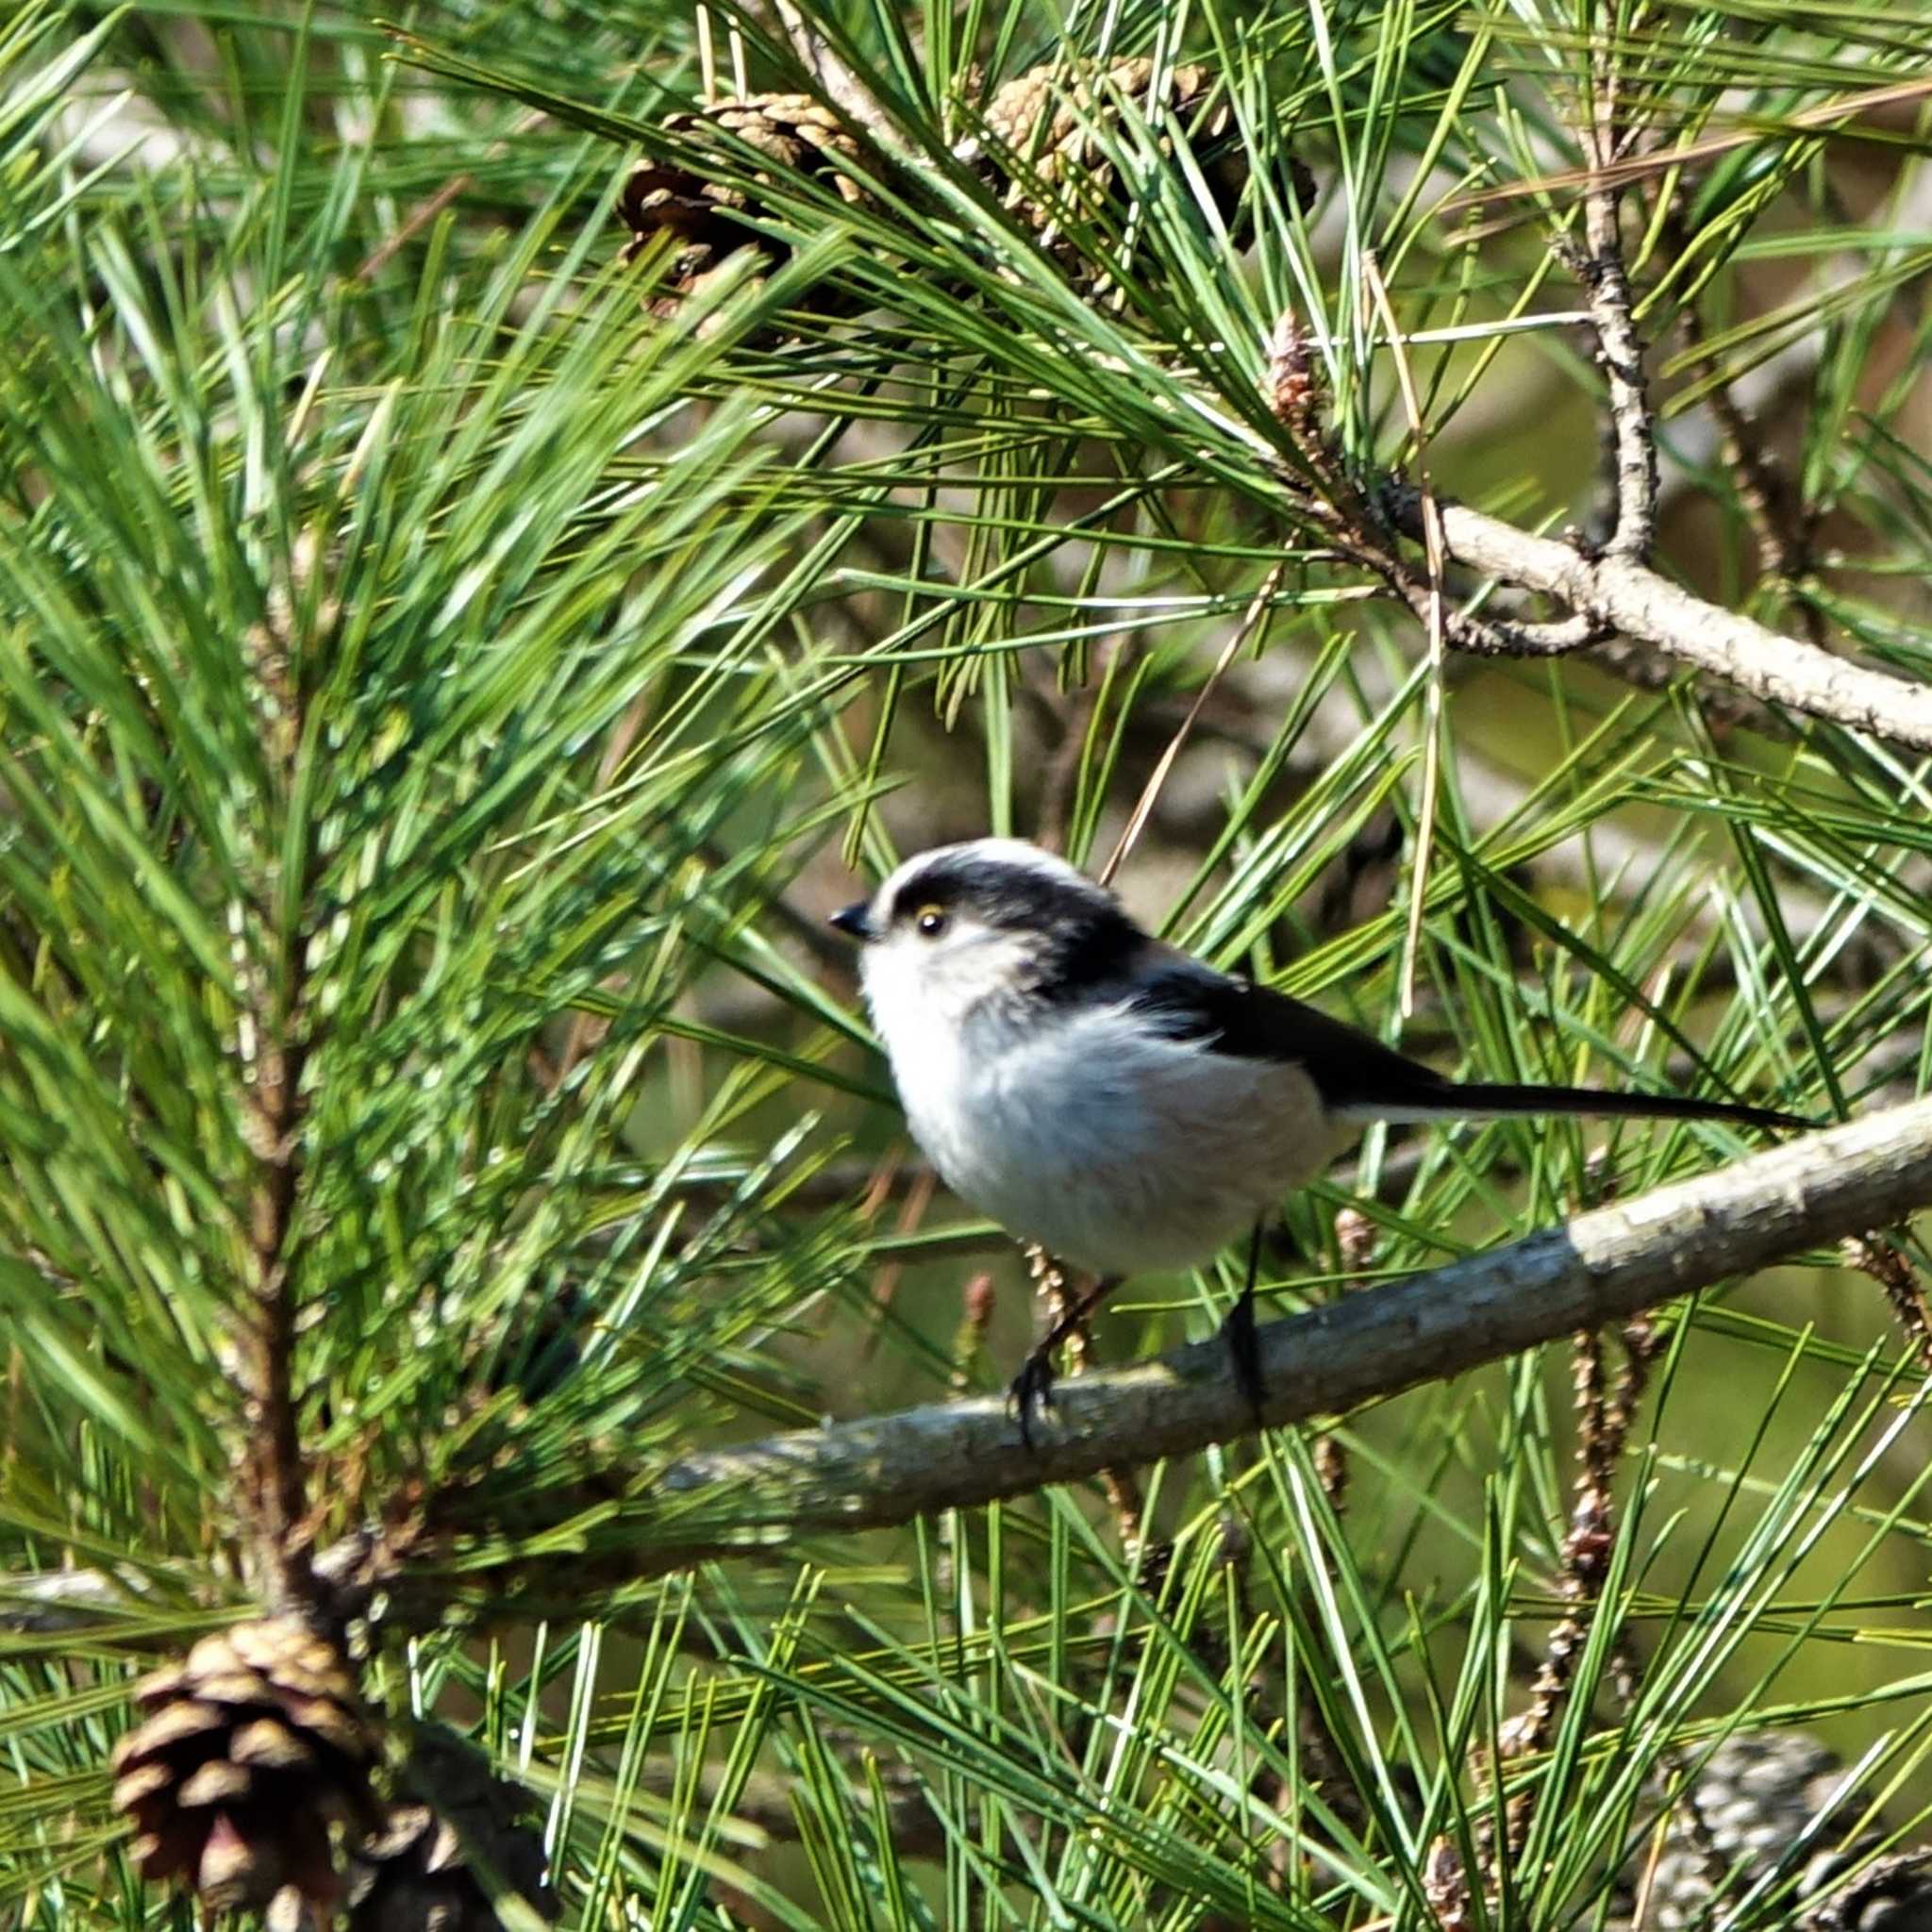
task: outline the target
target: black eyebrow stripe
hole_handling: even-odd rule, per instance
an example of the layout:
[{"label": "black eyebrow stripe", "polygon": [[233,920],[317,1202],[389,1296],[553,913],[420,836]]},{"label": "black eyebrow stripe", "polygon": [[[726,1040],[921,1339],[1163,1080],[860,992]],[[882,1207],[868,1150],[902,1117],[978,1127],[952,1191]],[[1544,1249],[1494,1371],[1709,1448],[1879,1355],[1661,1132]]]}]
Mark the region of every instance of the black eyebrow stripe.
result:
[{"label": "black eyebrow stripe", "polygon": [[896,890],[888,917],[894,922],[927,905],[971,907],[995,924],[1049,930],[1067,920],[1087,921],[1111,913],[1120,918],[1110,895],[1090,882],[986,858],[946,858],[920,870]]},{"label": "black eyebrow stripe", "polygon": [[898,924],[927,905],[967,911],[995,929],[1027,936],[1032,941],[1024,981],[1015,991],[1055,1005],[1081,1000],[1095,987],[1117,982],[1147,938],[1108,890],[1080,875],[1030,868],[1001,859],[950,854],[921,869],[895,891],[887,912],[887,924]]}]

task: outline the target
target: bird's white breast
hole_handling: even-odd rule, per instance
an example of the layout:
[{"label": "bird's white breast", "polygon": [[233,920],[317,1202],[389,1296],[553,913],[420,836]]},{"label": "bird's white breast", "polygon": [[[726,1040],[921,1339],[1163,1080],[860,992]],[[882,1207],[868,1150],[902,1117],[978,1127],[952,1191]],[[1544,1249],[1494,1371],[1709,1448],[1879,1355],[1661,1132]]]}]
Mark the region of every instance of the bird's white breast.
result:
[{"label": "bird's white breast", "polygon": [[903,983],[885,958],[886,972],[867,971],[867,992],[914,1136],[953,1191],[1020,1238],[1038,1241],[1062,1261],[1112,1275],[1202,1263],[1327,1163],[1346,1137],[1325,1112],[1310,1079],[1295,1066],[1214,1055],[1196,1043],[1165,1040],[1115,1006],[978,1014],[962,1024],[933,1010],[929,986]]}]

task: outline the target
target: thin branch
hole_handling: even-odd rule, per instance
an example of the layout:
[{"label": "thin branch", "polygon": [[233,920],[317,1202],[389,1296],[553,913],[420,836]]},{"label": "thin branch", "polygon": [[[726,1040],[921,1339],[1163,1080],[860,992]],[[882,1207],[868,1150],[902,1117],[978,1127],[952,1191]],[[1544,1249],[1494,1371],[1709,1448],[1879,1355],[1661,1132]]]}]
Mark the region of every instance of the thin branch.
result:
[{"label": "thin branch", "polygon": [[[1329,1416],[1585,1328],[1625,1320],[1656,1303],[1767,1266],[1807,1247],[1897,1220],[1932,1202],[1932,1097],[1798,1140],[1729,1167],[1596,1210],[1494,1252],[1265,1326],[1261,1334],[1265,1424],[1278,1427]],[[1028,1451],[1004,1401],[980,1397],[691,1456],[653,1474],[621,1514],[639,1540],[625,1565],[633,1577],[671,1573],[722,1553],[757,1549],[791,1537],[856,1532],[1095,1476],[1108,1467],[1190,1453],[1248,1433],[1254,1419],[1218,1340],[1062,1383],[1052,1418]]]},{"label": "thin branch", "polygon": [[1625,641],[1650,645],[1676,663],[1709,673],[1748,696],[1918,749],[1932,750],[1932,685],[1850,663],[1807,641],[1785,636],[1683,590],[1642,561],[1655,527],[1657,487],[1655,452],[1611,193],[1593,195],[1586,231],[1597,254],[1578,268],[1590,289],[1611,397],[1619,496],[1615,527],[1602,551],[1586,551],[1460,505],[1429,503],[1412,482],[1386,475],[1363,500],[1313,420],[1318,394],[1307,362],[1307,342],[1292,314],[1280,318],[1262,396],[1287,428],[1317,485],[1257,436],[1253,445],[1274,467],[1294,522],[1314,526],[1334,552],[1374,575],[1426,625],[1435,608],[1430,575],[1411,567],[1382,533],[1388,527],[1427,546],[1436,527],[1449,560],[1506,585],[1553,599],[1570,614],[1552,623],[1526,624],[1463,608],[1446,611],[1445,635],[1452,647],[1475,656],[1553,657],[1594,646],[1607,669],[1643,671]]},{"label": "thin branch", "polygon": [[792,52],[825,98],[857,125],[866,130],[884,151],[902,162],[914,162],[898,129],[874,92],[791,0],[770,0],[770,11]]},{"label": "thin branch", "polygon": [[[1262,386],[1263,399],[1289,434],[1308,475],[1307,479],[1284,464],[1278,472],[1291,493],[1298,516],[1319,528],[1335,555],[1375,576],[1418,617],[1434,641],[1439,634],[1457,648],[1474,656],[1545,656],[1570,653],[1608,635],[1607,625],[1589,612],[1578,612],[1554,623],[1527,623],[1445,606],[1441,594],[1441,549],[1433,502],[1424,486],[1413,493],[1418,522],[1409,534],[1421,534],[1431,567],[1426,575],[1412,568],[1386,525],[1391,504],[1365,495],[1320,418],[1321,374],[1310,353],[1314,341],[1291,308],[1277,318]],[[1419,456],[1423,442],[1420,413],[1407,388]],[[1382,311],[1396,341],[1385,291]],[[1407,363],[1398,354],[1398,372],[1407,384]]]},{"label": "thin branch", "polygon": [[[1932,1203],[1932,1095],[1788,1143],[1728,1167],[1607,1207],[1494,1251],[1263,1327],[1264,1424],[1283,1427],[1337,1414],[1769,1266],[1805,1249],[1897,1222]],[[1027,1450],[1003,1400],[975,1397],[692,1455],[643,1475],[631,1501],[599,1503],[599,1574],[613,1570],[613,1533],[635,1540],[620,1556],[627,1580],[668,1574],[718,1556],[757,1554],[796,1538],[849,1534],[1093,1477],[1107,1468],[1187,1454],[1248,1434],[1255,1418],[1218,1339],[1062,1383],[1051,1421]],[[481,1578],[437,1574],[432,1550],[417,1545],[399,1557],[379,1533],[360,1532],[317,1556],[315,1568],[346,1616],[366,1607],[373,1590],[390,1592],[390,1615],[411,1626],[442,1619],[455,1585],[475,1587]],[[104,1579],[96,1592],[65,1572],[0,1588],[0,1630],[84,1619],[89,1604],[128,1603],[130,1591]]]},{"label": "thin branch", "polygon": [[11,1578],[0,1577],[0,1630],[11,1635],[41,1636],[83,1629],[142,1607],[142,1590],[137,1578],[121,1579],[100,1571],[62,1570]]},{"label": "thin branch", "polygon": [[[291,905],[293,917],[260,937],[258,953],[242,937],[248,915],[237,909],[235,941],[242,999],[237,1043],[246,1081],[243,1133],[258,1168],[247,1207],[250,1318],[240,1351],[248,1438],[242,1450],[240,1474],[253,1533],[254,1554],[271,1602],[281,1611],[307,1607],[316,1598],[306,1470],[293,1368],[298,1304],[296,1229],[303,1169],[304,1079],[309,1047],[308,878],[297,876],[291,891],[279,880],[259,894],[264,906]],[[304,695],[296,652],[297,599],[314,567],[313,553],[304,546],[291,558],[291,584],[272,588],[264,618],[248,632],[247,651],[267,705],[266,749],[281,781],[292,792],[302,746]],[[334,622],[332,606],[324,606],[315,622],[324,630]],[[307,866],[306,847],[293,862]]]},{"label": "thin branch", "polygon": [[286,999],[259,1014],[261,1037],[255,1059],[251,1132],[261,1171],[248,1213],[257,1326],[245,1357],[250,1438],[246,1452],[246,1476],[262,1565],[277,1607],[295,1607],[310,1596],[305,1466],[293,1386],[296,1291],[289,1245],[299,1196],[302,1079],[306,1051],[303,1007],[307,939],[296,934],[285,962]]},{"label": "thin branch", "polygon": [[1637,330],[1620,229],[1620,189],[1607,172],[1617,158],[1618,71],[1600,37],[1592,54],[1592,100],[1582,143],[1592,166],[1592,182],[1582,202],[1587,258],[1575,266],[1586,291],[1607,385],[1616,482],[1616,516],[1605,548],[1609,557],[1637,561],[1647,556],[1655,534],[1658,479],[1653,425],[1642,368],[1643,346]]},{"label": "thin branch", "polygon": [[[1558,539],[1540,536],[1462,505],[1441,505],[1442,531],[1454,562],[1557,599],[1575,612],[1592,614],[1606,625],[1656,647],[1683,665],[1708,673],[1766,702],[1920,750],[1932,750],[1932,683],[1916,682],[1855,664],[1692,594],[1640,562],[1610,555],[1588,557]],[[1419,496],[1409,485],[1391,483],[1385,491],[1385,508],[1405,533],[1421,541],[1424,528]],[[1452,628],[1451,641],[1464,650],[1482,647]]]}]

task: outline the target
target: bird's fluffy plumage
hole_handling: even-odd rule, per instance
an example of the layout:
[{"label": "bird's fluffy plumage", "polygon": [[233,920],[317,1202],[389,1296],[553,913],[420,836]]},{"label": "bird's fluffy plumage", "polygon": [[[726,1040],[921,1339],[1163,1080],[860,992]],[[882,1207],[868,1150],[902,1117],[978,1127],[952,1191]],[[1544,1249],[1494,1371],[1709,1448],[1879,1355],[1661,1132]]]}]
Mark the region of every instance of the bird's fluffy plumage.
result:
[{"label": "bird's fluffy plumage", "polygon": [[1561,1112],[1724,1119],[1793,1125],[1788,1116],[1717,1103],[1570,1089],[1457,1084],[1316,1009],[1224,974],[1147,936],[1107,891],[1062,860],[1021,841],[988,839],[929,850],[900,865],[867,904],[839,916],[864,941],[861,981],[914,1135],[950,1188],[983,1212],[1066,1261],[1108,1275],[1200,1263],[1325,1167],[1363,1123]]}]

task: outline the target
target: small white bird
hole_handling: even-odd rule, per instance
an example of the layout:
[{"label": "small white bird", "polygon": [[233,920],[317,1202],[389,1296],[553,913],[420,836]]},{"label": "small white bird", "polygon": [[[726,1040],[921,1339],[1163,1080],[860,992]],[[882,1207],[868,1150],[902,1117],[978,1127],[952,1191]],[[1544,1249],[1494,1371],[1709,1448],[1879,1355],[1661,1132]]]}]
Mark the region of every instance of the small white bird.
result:
[{"label": "small white bird", "polygon": [[1237,1234],[1252,1231],[1246,1288],[1225,1325],[1239,1382],[1258,1409],[1260,1388],[1252,1301],[1262,1222],[1289,1191],[1321,1174],[1364,1124],[1556,1113],[1724,1120],[1772,1128],[1807,1124],[1788,1114],[1732,1103],[1564,1088],[1455,1082],[1307,1005],[1227,974],[1147,935],[1108,891],[1057,857],[1024,841],[990,838],[933,849],[905,861],[871,897],[833,915],[831,924],[862,942],[860,979],[915,1139],[952,1191],[1018,1237],[1100,1279],[1042,1340],[1013,1384],[1023,1432],[1051,1390],[1053,1351],[1126,1274],[1202,1264]]}]

